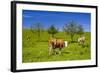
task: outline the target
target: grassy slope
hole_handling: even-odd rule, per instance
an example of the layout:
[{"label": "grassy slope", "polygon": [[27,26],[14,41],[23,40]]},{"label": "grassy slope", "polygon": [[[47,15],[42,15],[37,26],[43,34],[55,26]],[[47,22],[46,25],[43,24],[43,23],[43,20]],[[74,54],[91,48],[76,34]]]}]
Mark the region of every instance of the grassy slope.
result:
[{"label": "grassy slope", "polygon": [[[86,32],[85,33],[86,38],[85,47],[82,47],[82,45],[80,45],[77,43],[72,43],[68,45],[68,47],[63,48],[62,53],[62,55],[58,55],[58,54],[56,55],[48,56],[48,42],[47,42],[49,38],[50,35],[45,31],[43,32],[41,38],[40,37],[41,41],[39,42],[37,41],[38,39],[35,33],[35,36],[34,33],[33,35],[31,31],[27,29],[23,29],[23,49],[22,53],[23,55],[22,59],[23,58],[22,60],[24,63],[29,62],[38,62],[53,61],[57,61],[72,60],[81,60],[90,59],[91,55],[90,57],[90,48],[91,50],[90,45],[90,33]],[[64,32],[60,32],[56,34],[55,37],[60,38],[62,38],[68,41],[70,41],[70,36],[64,34]],[[75,35],[74,40],[78,40],[76,39],[80,36],[76,35]],[[30,37],[28,41],[27,39],[27,36]]]}]

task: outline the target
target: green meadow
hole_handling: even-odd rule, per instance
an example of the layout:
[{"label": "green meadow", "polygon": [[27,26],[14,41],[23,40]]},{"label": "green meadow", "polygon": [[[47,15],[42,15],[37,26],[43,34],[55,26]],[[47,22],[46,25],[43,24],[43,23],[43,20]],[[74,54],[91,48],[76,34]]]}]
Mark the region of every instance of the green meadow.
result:
[{"label": "green meadow", "polygon": [[36,62],[40,62],[55,61],[61,61],[76,60],[84,60],[91,59],[91,43],[90,39],[91,41],[91,36],[90,32],[84,32],[84,34],[86,38],[84,45],[85,46],[78,44],[80,43],[77,43],[77,39],[79,38],[79,35],[74,35],[74,41],[76,41],[76,42],[72,42],[71,44],[70,40],[71,41],[70,35],[69,34],[65,34],[65,32],[62,32],[60,31],[57,33],[55,35],[56,38],[61,38],[67,41],[68,41],[68,47],[64,47],[61,52],[63,53],[60,55],[58,54],[49,56],[48,51],[49,46],[48,45],[48,41],[50,37],[50,33],[49,35],[47,31],[43,31],[41,34],[40,38],[37,37],[37,34],[33,34],[31,30],[29,29],[25,29],[25,27],[22,31],[22,59],[23,63]]}]

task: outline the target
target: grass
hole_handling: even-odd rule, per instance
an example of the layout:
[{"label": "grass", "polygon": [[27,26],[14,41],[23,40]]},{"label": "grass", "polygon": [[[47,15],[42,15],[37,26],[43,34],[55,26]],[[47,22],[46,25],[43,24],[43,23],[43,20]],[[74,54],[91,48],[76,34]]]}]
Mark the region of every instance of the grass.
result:
[{"label": "grass", "polygon": [[[67,45],[69,46],[62,49],[62,54],[60,55],[58,54],[49,56],[48,53],[48,40],[50,36],[45,30],[42,34],[44,34],[40,37],[41,41],[37,41],[38,39],[36,35],[32,34],[32,32],[28,29],[23,29],[23,43],[22,41],[23,45],[22,54],[22,59],[23,63],[34,62],[40,62],[55,61],[63,61],[67,60],[65,61],[70,60],[84,60],[91,59],[91,55],[90,40],[90,34],[89,32],[85,32],[86,39],[85,44],[85,46],[80,45],[77,43],[70,43]],[[55,37],[60,38],[62,38],[68,41],[70,41],[70,36],[67,35],[67,36],[63,33],[65,32],[60,32],[56,34]],[[75,35],[74,40],[77,40],[78,35]],[[27,34],[29,38],[30,37],[28,41],[27,39]]]}]

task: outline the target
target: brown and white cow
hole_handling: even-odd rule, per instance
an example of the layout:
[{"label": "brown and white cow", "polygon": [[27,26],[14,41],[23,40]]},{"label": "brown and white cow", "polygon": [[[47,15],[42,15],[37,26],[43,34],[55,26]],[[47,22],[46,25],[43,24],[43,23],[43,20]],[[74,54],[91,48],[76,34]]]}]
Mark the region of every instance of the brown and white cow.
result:
[{"label": "brown and white cow", "polygon": [[61,54],[61,49],[65,47],[67,47],[67,41],[62,40],[64,39],[59,39],[53,38],[49,40],[49,55],[51,55],[53,51],[55,54],[55,50],[58,49],[59,49],[59,53]]}]

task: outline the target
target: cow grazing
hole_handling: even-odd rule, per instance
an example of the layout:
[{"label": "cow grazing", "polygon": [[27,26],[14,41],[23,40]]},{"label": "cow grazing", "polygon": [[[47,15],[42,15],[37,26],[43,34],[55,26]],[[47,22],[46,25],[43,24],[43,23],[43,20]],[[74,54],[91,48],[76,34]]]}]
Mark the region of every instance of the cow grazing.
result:
[{"label": "cow grazing", "polygon": [[80,44],[84,44],[85,40],[85,36],[81,36],[83,37],[78,38],[78,43]]},{"label": "cow grazing", "polygon": [[61,50],[63,47],[67,47],[67,41],[65,41],[62,39],[58,39],[52,38],[54,39],[50,39],[49,42],[49,55],[53,54],[52,53],[52,52],[56,53],[55,50],[58,49],[59,49],[59,53],[61,54]]}]

